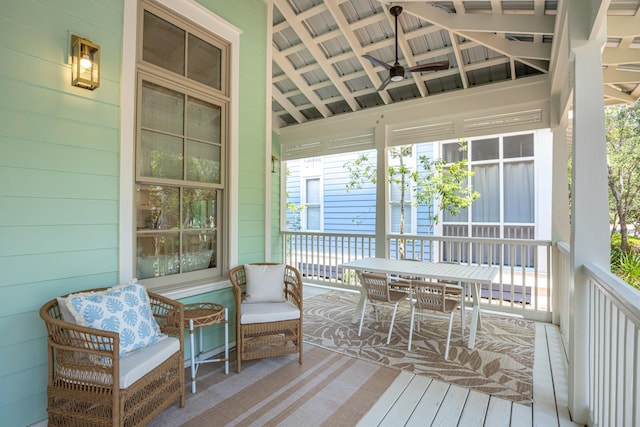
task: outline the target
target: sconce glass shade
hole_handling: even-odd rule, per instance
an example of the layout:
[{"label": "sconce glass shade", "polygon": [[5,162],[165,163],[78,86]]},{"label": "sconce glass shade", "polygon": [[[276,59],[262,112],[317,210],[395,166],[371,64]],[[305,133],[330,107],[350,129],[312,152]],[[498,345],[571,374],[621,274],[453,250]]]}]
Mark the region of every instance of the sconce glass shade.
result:
[{"label": "sconce glass shade", "polygon": [[100,47],[85,39],[72,35],[71,38],[71,51],[72,85],[91,90],[97,89],[100,83]]},{"label": "sconce glass shade", "polygon": [[279,165],[279,160],[276,156],[272,156],[271,159],[271,172],[274,173],[278,173],[280,164]]}]

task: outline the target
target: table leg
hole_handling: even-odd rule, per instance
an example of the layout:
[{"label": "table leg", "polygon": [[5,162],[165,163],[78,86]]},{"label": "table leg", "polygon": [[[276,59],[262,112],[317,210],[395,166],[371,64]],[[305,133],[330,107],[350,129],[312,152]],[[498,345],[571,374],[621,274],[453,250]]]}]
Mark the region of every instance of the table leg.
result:
[{"label": "table leg", "polygon": [[478,326],[480,319],[479,294],[478,283],[471,283],[472,291],[473,305],[472,320],[469,337],[468,348],[473,349],[475,345],[475,339]]},{"label": "table leg", "polygon": [[360,299],[357,306],[353,316],[352,319],[352,323],[357,324],[360,320],[360,316],[364,308],[364,304],[366,297],[365,292],[364,290],[360,290]]},{"label": "table leg", "polygon": [[196,385],[195,381],[196,373],[195,350],[194,333],[194,328],[193,319],[190,319],[189,322],[190,345],[191,367],[191,375],[192,389],[192,393],[196,393]]},{"label": "table leg", "polygon": [[465,334],[466,322],[466,307],[465,309],[466,301],[466,283],[460,283],[460,284],[462,288],[460,292],[461,292],[460,310],[461,316],[461,336],[464,341]]}]

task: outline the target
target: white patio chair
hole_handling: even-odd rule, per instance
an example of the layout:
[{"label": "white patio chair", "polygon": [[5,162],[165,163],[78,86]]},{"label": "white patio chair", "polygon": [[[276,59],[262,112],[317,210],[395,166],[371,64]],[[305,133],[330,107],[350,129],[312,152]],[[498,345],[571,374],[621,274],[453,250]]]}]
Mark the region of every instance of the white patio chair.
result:
[{"label": "white patio chair", "polygon": [[389,344],[392,331],[399,302],[406,299],[408,295],[406,292],[391,290],[389,286],[389,282],[386,275],[363,272],[359,274],[361,283],[366,293],[366,297],[363,306],[358,334],[360,337],[366,308],[368,302],[373,306],[376,319],[378,321],[377,307],[387,308],[388,309],[392,308],[393,312],[387,339],[387,344]]},{"label": "white patio chair", "polygon": [[408,349],[410,352],[412,345],[412,339],[415,315],[445,318],[449,318],[448,330],[445,354],[445,360],[448,360],[448,356],[449,350],[453,319],[454,314],[459,304],[459,300],[447,298],[447,285],[443,283],[428,282],[419,280],[411,281],[412,297],[412,303]]}]

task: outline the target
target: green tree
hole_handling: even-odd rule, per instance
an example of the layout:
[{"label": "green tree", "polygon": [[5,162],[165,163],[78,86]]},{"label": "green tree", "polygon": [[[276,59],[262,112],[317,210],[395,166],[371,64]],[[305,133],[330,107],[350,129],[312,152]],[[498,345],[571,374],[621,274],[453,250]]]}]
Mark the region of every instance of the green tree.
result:
[{"label": "green tree", "polygon": [[626,252],[628,248],[628,224],[633,224],[637,226],[637,220],[640,215],[640,103],[607,107],[605,111],[605,118],[607,149],[608,183],[610,191],[610,205],[612,221],[614,229],[619,225],[621,237],[621,251]]},{"label": "green tree", "polygon": [[[414,195],[414,201],[409,205],[428,206],[429,217],[431,229],[438,223],[441,212],[446,211],[455,216],[461,209],[469,207],[480,195],[471,188],[470,178],[474,174],[468,170],[466,158],[454,163],[448,163],[442,159],[432,159],[423,155],[418,158],[419,167],[413,170],[407,165],[407,160],[413,155],[413,145],[389,148],[389,154],[391,158],[397,160],[397,165],[389,166],[389,183],[398,185],[400,192],[400,235],[405,233],[405,225],[406,193],[412,191]],[[376,166],[368,159],[368,154],[364,153],[356,158],[345,163],[344,167],[349,170],[350,178],[346,186],[348,192],[361,188],[364,183],[369,182],[375,184],[377,180]],[[461,140],[460,149],[465,151],[466,145]],[[404,251],[401,246],[401,257],[404,258]]]}]

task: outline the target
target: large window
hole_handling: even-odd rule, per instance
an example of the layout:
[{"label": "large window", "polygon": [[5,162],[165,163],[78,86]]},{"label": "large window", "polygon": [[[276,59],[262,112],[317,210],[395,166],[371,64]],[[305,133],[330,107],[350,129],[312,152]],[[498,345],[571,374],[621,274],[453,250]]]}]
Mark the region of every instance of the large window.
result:
[{"label": "large window", "polygon": [[226,80],[228,63],[228,45],[216,37],[173,17],[168,11],[142,3],[142,41],[138,55],[137,79],[136,162],[135,239],[136,274],[139,279],[150,279],[155,285],[170,281],[175,282],[175,275],[181,275],[179,281],[197,280],[220,275],[222,254],[225,171],[227,147],[228,85]]},{"label": "large window", "polygon": [[[481,195],[472,205],[470,209],[464,210],[455,216],[444,214],[443,235],[450,236],[528,239],[535,239],[534,137],[532,133],[482,138],[469,141],[470,167],[473,173],[472,181],[473,189]],[[443,152],[447,161],[455,161],[455,147],[457,143],[443,143]],[[492,251],[486,250],[483,256],[500,259],[494,247]],[[475,258],[480,254],[472,254],[474,262],[481,261]],[[511,254],[506,253],[502,255],[506,261]],[[532,254],[527,254],[527,262]],[[516,262],[521,262],[518,255]],[[467,256],[461,253],[462,259]]]}]

